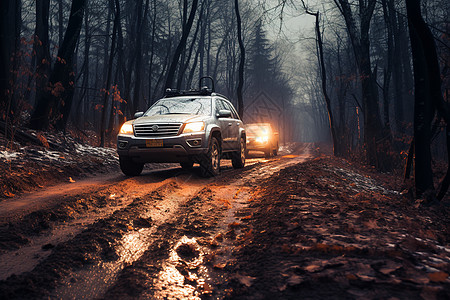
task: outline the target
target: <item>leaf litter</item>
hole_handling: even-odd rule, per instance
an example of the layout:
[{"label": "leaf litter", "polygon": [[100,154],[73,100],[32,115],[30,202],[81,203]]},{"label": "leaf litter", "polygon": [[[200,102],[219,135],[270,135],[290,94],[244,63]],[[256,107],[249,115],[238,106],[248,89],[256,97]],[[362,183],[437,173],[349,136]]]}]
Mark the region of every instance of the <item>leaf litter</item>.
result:
[{"label": "leaf litter", "polygon": [[450,244],[449,198],[445,198],[439,207],[433,208],[415,207],[407,194],[400,194],[401,182],[395,175],[379,174],[333,157],[322,156],[318,159],[284,169],[262,183],[250,205],[239,213],[243,216],[252,216],[240,218],[241,225],[253,234],[245,239],[234,240],[233,264],[224,268],[216,268],[225,277],[235,278],[227,283],[228,294],[217,292],[227,299],[297,299],[302,298],[363,299],[384,298],[450,299],[450,255],[448,251]]}]

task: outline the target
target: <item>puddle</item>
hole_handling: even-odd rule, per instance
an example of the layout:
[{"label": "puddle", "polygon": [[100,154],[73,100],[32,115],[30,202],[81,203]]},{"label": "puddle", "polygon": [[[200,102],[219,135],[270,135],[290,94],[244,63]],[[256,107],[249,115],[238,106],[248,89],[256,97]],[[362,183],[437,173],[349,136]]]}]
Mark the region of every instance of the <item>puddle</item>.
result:
[{"label": "puddle", "polygon": [[158,299],[186,299],[199,300],[201,295],[210,291],[206,282],[209,281],[209,274],[207,269],[203,264],[205,253],[203,249],[198,244],[195,238],[190,238],[183,236],[170,251],[169,257],[162,265],[163,270],[158,274],[157,279],[154,283],[156,290],[155,294],[151,297]]},{"label": "puddle", "polygon": [[112,262],[101,262],[98,264],[76,272],[72,274],[71,278],[64,280],[55,290],[50,298],[67,299],[74,299],[85,298],[87,294],[90,299],[99,298],[114,284],[120,272],[124,267],[133,263],[139,259],[149,247],[154,240],[156,231],[159,226],[175,215],[179,206],[181,205],[201,188],[201,186],[192,186],[177,189],[167,194],[164,198],[152,203],[148,203],[148,210],[142,209],[146,212],[137,217],[147,219],[151,219],[153,224],[151,228],[144,228],[137,230],[131,230],[119,240],[115,249],[116,253],[119,259]]}]

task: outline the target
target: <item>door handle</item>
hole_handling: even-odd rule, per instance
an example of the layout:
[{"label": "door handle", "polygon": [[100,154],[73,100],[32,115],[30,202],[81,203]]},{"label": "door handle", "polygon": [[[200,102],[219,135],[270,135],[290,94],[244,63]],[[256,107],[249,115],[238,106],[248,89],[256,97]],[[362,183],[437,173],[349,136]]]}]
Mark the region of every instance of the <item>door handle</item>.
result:
[{"label": "door handle", "polygon": [[232,126],[232,123],[228,123],[228,126]]}]

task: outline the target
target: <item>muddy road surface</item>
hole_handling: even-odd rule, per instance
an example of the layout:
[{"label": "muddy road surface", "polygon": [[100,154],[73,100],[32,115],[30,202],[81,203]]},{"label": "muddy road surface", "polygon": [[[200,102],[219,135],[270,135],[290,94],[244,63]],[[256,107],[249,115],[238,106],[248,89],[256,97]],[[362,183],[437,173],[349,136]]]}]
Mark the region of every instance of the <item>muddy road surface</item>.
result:
[{"label": "muddy road surface", "polygon": [[[181,299],[224,298],[228,291],[219,289],[216,284],[225,280],[219,271],[233,254],[232,238],[246,233],[239,230],[240,211],[245,208],[258,193],[260,182],[284,168],[311,159],[314,151],[311,145],[298,145],[294,150],[280,151],[280,155],[267,160],[252,152],[244,169],[234,170],[229,161],[222,161],[221,175],[215,178],[206,179],[201,177],[199,167],[187,172],[176,165],[167,165],[158,170],[144,171],[141,176],[132,178],[116,173],[52,187],[0,202],[0,299],[54,299],[122,299],[131,298],[154,299]],[[212,255],[212,249],[221,256]]]}]

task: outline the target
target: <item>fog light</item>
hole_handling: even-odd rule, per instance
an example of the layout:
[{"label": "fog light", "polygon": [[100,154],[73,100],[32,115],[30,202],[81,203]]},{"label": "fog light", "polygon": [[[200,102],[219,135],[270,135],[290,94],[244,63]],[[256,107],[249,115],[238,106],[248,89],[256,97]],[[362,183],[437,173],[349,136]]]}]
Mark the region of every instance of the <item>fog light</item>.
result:
[{"label": "fog light", "polygon": [[121,149],[126,148],[127,144],[127,142],[125,141],[119,141],[118,143],[118,147]]},{"label": "fog light", "polygon": [[201,145],[202,140],[200,139],[190,139],[192,140],[188,140],[186,141],[189,146],[192,147],[200,147]]}]

